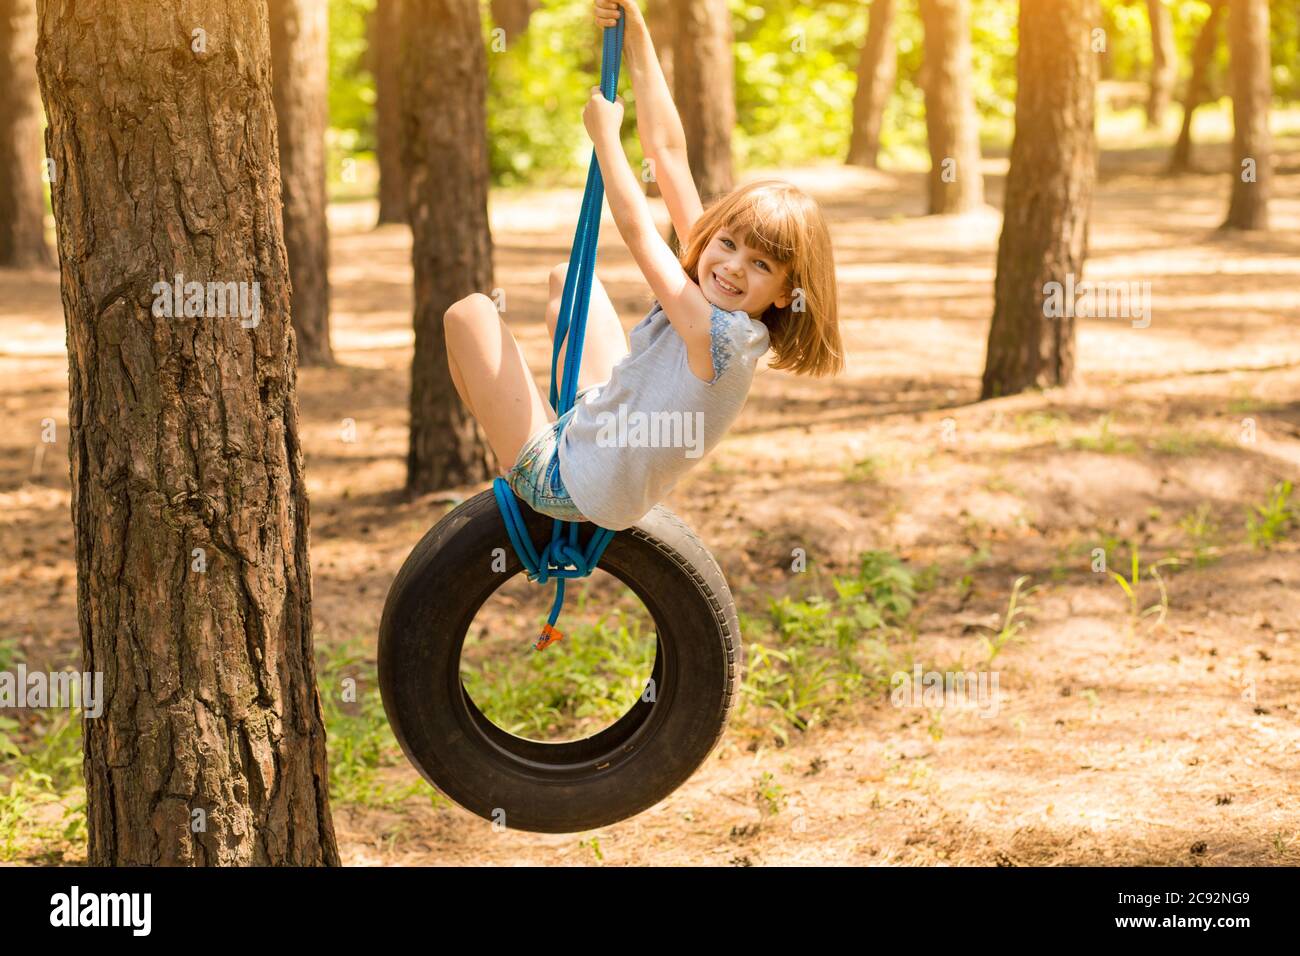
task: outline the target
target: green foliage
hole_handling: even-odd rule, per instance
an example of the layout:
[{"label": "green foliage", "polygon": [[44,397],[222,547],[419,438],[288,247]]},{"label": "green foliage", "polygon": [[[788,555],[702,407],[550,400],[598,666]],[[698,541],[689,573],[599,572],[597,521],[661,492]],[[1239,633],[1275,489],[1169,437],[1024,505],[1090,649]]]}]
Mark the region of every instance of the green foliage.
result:
[{"label": "green foliage", "polygon": [[[491,19],[484,17],[485,42],[488,46],[488,88],[489,160],[493,184],[505,185],[533,181],[542,184],[579,184],[593,148],[581,120],[582,108],[599,79],[600,34],[593,21],[590,5],[547,0],[534,12],[522,37],[508,39],[505,50],[494,50]],[[631,126],[635,110],[625,94],[625,130]]]},{"label": "green foliage", "polygon": [[[328,741],[331,801],[337,804],[349,803],[367,806],[390,806],[427,791],[422,779],[404,786],[391,786],[380,780],[381,770],[404,763],[399,746],[387,721],[378,687],[376,666],[362,651],[360,638],[318,650],[317,678]],[[345,681],[354,681],[355,701],[344,700]],[[446,801],[435,793],[432,798],[435,805]]]},{"label": "green foliage", "polygon": [[336,131],[339,147],[348,152],[374,152],[376,135],[375,112],[375,88],[368,55],[367,23],[375,5],[375,0],[329,0],[329,102],[330,126]]},{"label": "green foliage", "polygon": [[[868,5],[854,0],[731,0],[737,120],[732,149],[738,167],[840,160],[847,151],[860,48],[866,32]],[[493,32],[488,1],[480,0],[488,74],[487,102],[489,161],[493,185],[581,186],[592,148],[581,121],[582,107],[598,77],[601,44],[588,0],[542,0],[523,36],[507,38],[505,49]],[[375,145],[374,82],[368,60],[366,25],[375,0],[330,0],[330,175],[335,178],[344,156],[371,162]],[[1009,0],[970,0],[973,80],[983,139],[994,146],[1008,143],[1014,115],[1018,4]],[[887,161],[925,162],[924,100],[919,80],[924,57],[924,38],[916,0],[901,0],[895,19],[898,65],[896,89],[883,120],[882,143]],[[1152,54],[1145,0],[1103,0],[1101,25],[1107,32],[1102,68],[1106,78],[1142,83],[1149,77]],[[1274,94],[1280,102],[1300,96],[1300,9],[1292,4],[1270,4]],[[1190,53],[1209,9],[1204,0],[1170,0],[1181,89],[1190,73]],[[620,87],[626,103],[625,144],[634,168],[642,159],[635,129],[635,105],[624,69]],[[1224,16],[1210,78],[1211,100],[1226,94],[1227,41]]]},{"label": "green foliage", "polygon": [[[656,641],[653,628],[643,627],[641,616],[618,609],[593,623],[577,626],[557,645],[537,653],[522,635],[513,654],[476,654],[477,635],[468,635],[460,675],[470,697],[489,720],[512,734],[539,739],[574,739],[608,726],[628,711],[646,690],[655,659]],[[581,591],[577,605],[565,612],[579,618],[586,607],[587,591]]]},{"label": "green foliage", "polygon": [[1247,509],[1246,531],[1252,548],[1269,548],[1285,536],[1287,530],[1300,519],[1300,511],[1287,503],[1293,487],[1289,480],[1275,484],[1270,497],[1264,505],[1255,505]]},{"label": "green foliage", "polygon": [[894,658],[888,642],[904,630],[923,582],[895,556],[882,550],[862,553],[858,572],[854,576],[833,579],[834,601],[817,593],[800,601],[787,597],[769,600],[766,619],[742,614],[742,631],[747,641],[748,664],[735,726],[743,732],[768,731],[784,745],[789,743],[789,730],[807,731],[870,691],[885,689]]},{"label": "green foliage", "polygon": [[866,30],[865,6],[860,3],[833,0],[815,5],[787,0],[730,0],[734,33],[736,128],[732,151],[738,166],[795,164],[823,157],[841,157],[847,151],[856,81],[857,54]]},{"label": "green foliage", "polygon": [[38,852],[42,843],[64,841],[78,844],[86,839],[85,792],[82,774],[83,757],[80,708],[75,708],[48,716],[42,712],[28,734],[35,742],[24,748],[19,745],[20,723],[12,718],[0,717],[0,799],[0,862],[29,857]]}]

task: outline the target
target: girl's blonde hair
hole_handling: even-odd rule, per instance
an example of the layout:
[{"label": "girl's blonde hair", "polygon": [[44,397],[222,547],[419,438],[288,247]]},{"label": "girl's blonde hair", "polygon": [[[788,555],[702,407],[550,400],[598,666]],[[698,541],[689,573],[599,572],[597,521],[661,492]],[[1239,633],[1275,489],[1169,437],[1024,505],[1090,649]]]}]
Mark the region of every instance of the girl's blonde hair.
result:
[{"label": "girl's blonde hair", "polygon": [[762,250],[763,255],[789,268],[784,291],[792,301],[780,309],[773,302],[762,315],[776,359],[770,367],[818,376],[838,373],[844,369],[843,347],[838,327],[837,288],[830,234],[817,202],[793,185],[777,180],[762,180],[741,186],[711,204],[696,222],[678,261],[698,286],[698,264],[702,253],[719,228],[725,228],[751,248]]}]

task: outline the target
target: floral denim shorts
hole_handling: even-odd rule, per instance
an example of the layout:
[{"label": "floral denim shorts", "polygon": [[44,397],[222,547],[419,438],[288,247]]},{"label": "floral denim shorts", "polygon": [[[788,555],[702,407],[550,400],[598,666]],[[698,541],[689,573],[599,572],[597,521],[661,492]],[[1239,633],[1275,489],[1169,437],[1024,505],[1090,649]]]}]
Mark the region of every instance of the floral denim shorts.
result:
[{"label": "floral denim shorts", "polygon": [[560,473],[558,451],[560,437],[565,426],[585,394],[597,386],[592,386],[579,392],[575,400],[575,406],[528,440],[523,447],[515,464],[506,475],[506,481],[517,496],[537,512],[565,521],[589,521],[579,510],[565,487]]}]

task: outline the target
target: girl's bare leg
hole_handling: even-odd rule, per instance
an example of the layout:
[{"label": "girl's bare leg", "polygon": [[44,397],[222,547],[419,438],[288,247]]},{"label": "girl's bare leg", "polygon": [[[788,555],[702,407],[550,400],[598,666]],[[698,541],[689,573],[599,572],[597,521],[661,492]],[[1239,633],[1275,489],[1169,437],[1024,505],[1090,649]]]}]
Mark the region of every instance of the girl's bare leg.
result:
[{"label": "girl's bare leg", "polygon": [[511,469],[527,439],[556,419],[555,412],[540,391],[528,367],[518,343],[500,316],[492,300],[480,293],[474,293],[453,304],[445,313],[444,324],[450,371],[457,391],[483,430],[502,470]]}]

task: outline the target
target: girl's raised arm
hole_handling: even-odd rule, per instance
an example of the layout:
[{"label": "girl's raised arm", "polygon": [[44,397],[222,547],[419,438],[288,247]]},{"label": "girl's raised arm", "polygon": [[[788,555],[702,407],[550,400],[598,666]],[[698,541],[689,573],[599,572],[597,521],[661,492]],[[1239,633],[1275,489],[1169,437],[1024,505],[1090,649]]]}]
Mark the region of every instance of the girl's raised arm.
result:
[{"label": "girl's raised arm", "polygon": [[655,51],[649,31],[636,0],[596,0],[596,21],[602,26],[613,26],[617,21],[620,9],[626,21],[624,29],[624,49],[637,110],[637,126],[643,154],[651,163],[652,171],[680,241],[684,247],[696,221],[702,213],[702,205],[690,171],[684,130]]}]

